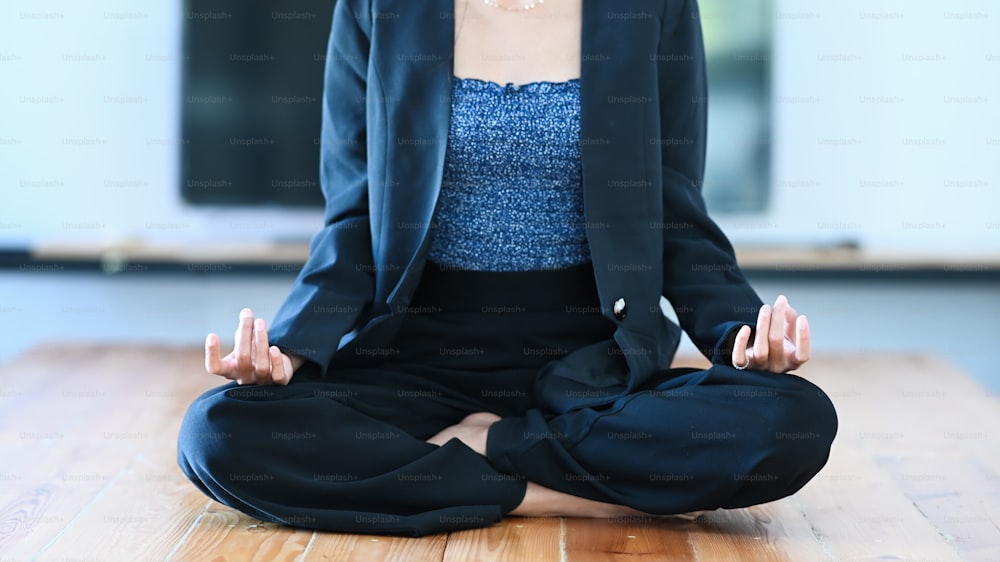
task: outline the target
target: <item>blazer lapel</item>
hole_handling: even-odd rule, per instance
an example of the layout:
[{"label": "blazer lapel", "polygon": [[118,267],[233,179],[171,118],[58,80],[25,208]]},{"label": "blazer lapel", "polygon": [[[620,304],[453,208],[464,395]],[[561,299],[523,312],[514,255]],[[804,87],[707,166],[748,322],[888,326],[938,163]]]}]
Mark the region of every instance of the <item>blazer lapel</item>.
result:
[{"label": "blazer lapel", "polygon": [[376,262],[385,265],[377,279],[392,306],[396,294],[410,294],[408,287],[418,282],[419,268],[412,268],[428,235],[442,180],[450,117],[454,45],[454,0],[374,0],[374,27],[372,63],[380,82],[386,124],[383,200],[377,206],[381,214],[376,220],[381,236],[377,237]]},{"label": "blazer lapel", "polygon": [[[381,88],[369,94],[382,97],[386,128],[383,196],[381,201],[373,201],[372,211],[381,215],[373,218],[382,235],[376,238],[376,263],[385,264],[378,281],[391,304],[397,294],[409,294],[418,280],[420,250],[427,238],[441,185],[450,119],[454,47],[455,0],[373,0],[372,63]],[[636,131],[647,132],[648,111],[639,104],[622,104],[615,100],[654,92],[636,76],[645,76],[649,53],[655,50],[659,26],[653,11],[655,1],[629,3],[629,14],[640,8],[650,17],[637,20],[615,16],[624,9],[618,0],[583,0],[581,59],[581,127],[583,183],[588,223],[621,223],[624,217],[634,224],[647,224],[634,215],[647,207],[647,201],[634,199],[642,190],[609,190],[610,180],[627,180],[622,170],[636,170],[635,175],[642,178],[643,162],[621,162],[623,147],[636,146]],[[612,258],[616,247],[611,232],[600,228],[590,231],[590,243],[596,264]],[[628,154],[629,158],[643,159],[642,155]]]},{"label": "blazer lapel", "polygon": [[[581,145],[583,185],[587,223],[599,225],[588,229],[588,238],[599,286],[606,271],[602,264],[620,262],[623,241],[633,245],[650,241],[648,222],[657,216],[658,193],[654,191],[651,174],[658,173],[650,156],[648,137],[657,137],[655,73],[651,55],[655,54],[659,39],[662,0],[632,0],[627,3],[616,0],[583,0],[581,80]],[[620,185],[641,186],[624,188]]]}]

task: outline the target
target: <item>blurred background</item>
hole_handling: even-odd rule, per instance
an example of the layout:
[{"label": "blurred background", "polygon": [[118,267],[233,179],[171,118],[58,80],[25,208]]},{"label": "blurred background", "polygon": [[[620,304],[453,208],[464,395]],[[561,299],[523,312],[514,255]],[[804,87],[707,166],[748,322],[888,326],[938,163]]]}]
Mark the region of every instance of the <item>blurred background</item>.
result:
[{"label": "blurred background", "polygon": [[[0,234],[0,360],[6,360],[43,341],[157,342],[174,345],[201,345],[207,331],[230,334],[244,305],[268,319],[285,297],[306,254],[305,246],[322,221],[316,166],[321,79],[333,0],[165,0],[140,4],[129,0],[4,0],[0,5]],[[710,75],[709,157],[704,193],[713,214],[736,246],[748,277],[766,302],[783,293],[810,319],[816,355],[900,350],[935,353],[952,361],[994,392],[1000,392],[1000,326],[1000,5],[991,0],[836,0],[700,0]]]}]

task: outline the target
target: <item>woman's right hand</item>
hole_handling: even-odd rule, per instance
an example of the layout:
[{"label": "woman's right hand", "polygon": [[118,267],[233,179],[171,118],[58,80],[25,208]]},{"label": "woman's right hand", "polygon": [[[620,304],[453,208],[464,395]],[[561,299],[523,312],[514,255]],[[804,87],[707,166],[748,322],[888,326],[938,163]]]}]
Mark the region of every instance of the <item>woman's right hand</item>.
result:
[{"label": "woman's right hand", "polygon": [[205,363],[207,372],[235,381],[240,384],[254,384],[267,385],[274,384],[287,385],[294,372],[303,362],[303,358],[283,353],[275,346],[269,346],[267,336],[265,321],[261,319],[254,319],[252,309],[246,308],[240,312],[239,324],[235,334],[235,348],[225,357],[220,357],[220,345],[218,336],[212,332],[207,336],[205,347],[206,354]]}]

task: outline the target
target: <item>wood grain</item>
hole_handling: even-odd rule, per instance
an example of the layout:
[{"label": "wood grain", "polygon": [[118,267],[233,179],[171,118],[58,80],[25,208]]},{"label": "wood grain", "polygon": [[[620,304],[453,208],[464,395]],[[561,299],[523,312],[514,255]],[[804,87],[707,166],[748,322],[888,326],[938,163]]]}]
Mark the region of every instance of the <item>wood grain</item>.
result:
[{"label": "wood grain", "polygon": [[488,527],[451,533],[446,548],[444,558],[444,562],[554,562],[560,560],[561,526],[559,518],[522,518],[512,517]]},{"label": "wood grain", "polygon": [[347,534],[317,532],[306,553],[309,560],[336,562],[442,562],[444,555],[448,534],[441,534],[418,538]]},{"label": "wood grain", "polygon": [[[415,539],[316,532],[262,523],[203,497],[175,467],[175,437],[184,408],[201,392],[222,382],[202,374],[201,350],[143,346],[71,345],[36,349],[0,368],[0,551],[3,559],[197,560],[492,561],[779,560],[880,559],[997,560],[1000,556],[1000,400],[942,360],[924,356],[865,354],[816,358],[800,373],[826,390],[839,409],[840,429],[828,466],[800,492],[789,498],[749,509],[711,512],[698,522],[633,519],[614,520],[510,518],[491,527]],[[677,364],[704,365],[703,358],[680,358]]]},{"label": "wood grain", "polygon": [[868,456],[853,454],[835,444],[835,453],[826,471],[790,499],[805,515],[825,549],[835,559],[914,559],[959,560],[957,552],[948,544],[939,532],[895,485],[891,477]]},{"label": "wood grain", "polygon": [[[122,369],[122,357],[99,349],[78,349],[74,354],[75,370],[63,374],[48,394],[36,403],[31,415],[18,418],[14,430],[18,440],[4,443],[5,453],[13,449],[7,469],[18,475],[0,489],[0,551],[11,557],[31,555],[50,541],[91,501],[110,483],[114,481],[140,449],[148,444],[150,424],[162,423],[162,416],[154,409],[128,406],[140,404],[145,392],[156,384],[150,378],[134,378],[132,369]],[[91,369],[102,376],[88,376],[87,371]]]},{"label": "wood grain", "polygon": [[[162,415],[150,419],[148,430],[155,436],[149,447],[135,458],[124,472],[105,488],[100,496],[83,509],[58,538],[43,551],[43,559],[101,558],[113,551],[131,559],[164,560],[184,536],[208,503],[206,498],[192,486],[176,465],[176,439],[183,413],[188,404],[187,396],[199,392],[208,385],[193,377],[177,384],[188,392],[178,397],[160,394],[151,396],[146,407],[158,402],[152,409]],[[155,366],[146,376],[166,376],[176,378],[177,373],[159,372]],[[178,366],[185,366],[181,360]]]},{"label": "wood grain", "polygon": [[[906,373],[905,377],[881,376],[868,378],[863,392],[856,391],[849,404],[854,416],[841,422],[847,429],[838,438],[846,449],[868,456],[891,483],[896,493],[905,497],[948,545],[965,559],[995,559],[1000,552],[1000,520],[990,513],[992,506],[1000,505],[1000,438],[1000,401],[948,364],[935,358],[910,356],[891,359],[866,357],[847,362],[846,368],[864,368],[883,373]],[[837,389],[845,384],[826,372],[830,388]],[[887,522],[902,523],[901,515],[885,515]],[[829,365],[819,365],[820,372],[829,371]]]},{"label": "wood grain", "polygon": [[313,537],[313,531],[291,528],[270,523],[265,523],[213,502],[199,517],[186,537],[168,559],[175,561],[197,561],[202,560],[244,562],[277,562],[299,560]]},{"label": "wood grain", "polygon": [[[939,364],[926,358],[859,355],[834,361],[818,362],[811,366],[808,376],[825,389],[838,408],[841,425],[827,468],[790,500],[804,513],[828,552],[837,559],[862,559],[877,558],[958,560],[958,552],[902,491],[897,480],[877,462],[879,457],[921,455],[931,451],[944,452],[955,445],[938,430],[929,430],[916,421],[936,408],[947,407],[948,393],[943,386],[953,374],[939,368]],[[962,409],[948,407],[941,423],[954,424]],[[868,374],[863,379],[857,373]]]},{"label": "wood grain", "polygon": [[671,520],[637,516],[616,518],[611,520],[576,518],[564,519],[565,537],[565,553],[567,562],[633,562],[655,560],[685,561],[698,559],[689,539],[689,533],[694,523],[681,520]]},{"label": "wood grain", "polygon": [[738,510],[718,510],[708,513],[691,525],[690,543],[699,561],[756,560],[790,561],[811,560],[822,560],[829,557],[823,545],[802,513],[789,500],[780,501]]},{"label": "wood grain", "polygon": [[946,541],[966,560],[1000,560],[1000,517],[1000,508],[1000,479],[996,479],[986,467],[961,457],[946,456],[939,458],[910,458],[888,457],[879,460],[879,466],[888,473],[920,512],[943,536]]},{"label": "wood grain", "polygon": [[80,368],[76,361],[79,357],[73,354],[65,354],[63,349],[57,346],[45,345],[33,349],[28,353],[23,354],[4,364],[0,370],[0,428],[12,427],[17,416],[24,416],[28,409],[36,408],[38,404],[64,376]]}]

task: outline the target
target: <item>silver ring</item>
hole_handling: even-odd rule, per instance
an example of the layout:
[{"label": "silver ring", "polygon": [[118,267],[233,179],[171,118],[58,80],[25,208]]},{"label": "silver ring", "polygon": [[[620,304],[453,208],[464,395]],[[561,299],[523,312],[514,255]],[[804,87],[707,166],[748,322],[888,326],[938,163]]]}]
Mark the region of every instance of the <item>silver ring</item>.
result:
[{"label": "silver ring", "polygon": [[750,360],[747,356],[746,361],[743,365],[736,365],[734,361],[732,366],[738,370],[745,370],[749,367],[750,363]]}]

